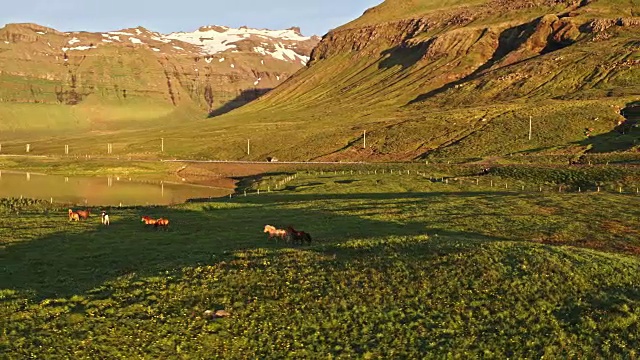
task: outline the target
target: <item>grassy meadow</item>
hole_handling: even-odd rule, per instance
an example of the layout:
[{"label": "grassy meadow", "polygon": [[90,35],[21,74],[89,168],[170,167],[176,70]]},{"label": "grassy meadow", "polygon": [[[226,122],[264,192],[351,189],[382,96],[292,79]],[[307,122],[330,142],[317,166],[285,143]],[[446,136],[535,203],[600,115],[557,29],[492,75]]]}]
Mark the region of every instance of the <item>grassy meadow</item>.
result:
[{"label": "grassy meadow", "polygon": [[[112,226],[104,228],[96,216],[83,223],[68,223],[66,209],[43,203],[13,200],[0,201],[0,354],[9,359],[66,357],[89,358],[465,358],[638,358],[640,317],[640,195],[604,192],[570,193],[524,191],[470,184],[434,182],[415,174],[321,172],[300,172],[280,190],[171,207],[110,208]],[[309,247],[268,240],[262,230],[265,224],[296,227],[312,234],[314,241]],[[171,218],[171,231],[155,231],[140,224],[141,214]],[[220,319],[207,318],[204,311],[226,309],[232,316]]]}]

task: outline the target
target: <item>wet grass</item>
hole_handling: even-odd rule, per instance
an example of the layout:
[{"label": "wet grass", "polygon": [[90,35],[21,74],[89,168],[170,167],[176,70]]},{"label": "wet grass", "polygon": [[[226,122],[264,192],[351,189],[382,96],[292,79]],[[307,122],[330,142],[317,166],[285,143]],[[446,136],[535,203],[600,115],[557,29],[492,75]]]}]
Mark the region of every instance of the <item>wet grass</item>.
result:
[{"label": "wet grass", "polygon": [[[0,302],[0,352],[9,358],[45,357],[246,358],[335,358],[504,357],[635,357],[640,341],[637,336],[640,323],[640,227],[640,196],[611,194],[511,192],[482,186],[470,187],[431,182],[417,176],[301,173],[287,184],[291,190],[171,207],[110,209],[112,225],[106,229],[95,217],[80,223],[68,223],[64,209],[25,206],[18,215],[5,207],[0,213]],[[265,224],[296,227],[311,233],[314,239],[312,246],[296,246],[268,241],[261,231]],[[169,232],[144,228],[138,220],[141,214],[170,217],[172,224]],[[232,317],[214,320],[203,316],[205,310],[227,309]]]}]

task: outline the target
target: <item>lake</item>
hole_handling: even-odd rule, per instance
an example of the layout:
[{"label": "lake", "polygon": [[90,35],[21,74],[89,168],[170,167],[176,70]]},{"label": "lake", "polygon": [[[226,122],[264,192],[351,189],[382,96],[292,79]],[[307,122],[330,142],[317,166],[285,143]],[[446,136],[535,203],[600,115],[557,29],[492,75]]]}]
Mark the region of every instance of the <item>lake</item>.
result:
[{"label": "lake", "polygon": [[0,170],[0,198],[17,197],[51,200],[55,202],[94,206],[99,205],[125,206],[136,205],[165,205],[182,203],[189,199],[198,198],[221,197],[229,194],[233,191],[228,189],[178,183],[137,181],[122,177],[101,177],[48,175],[33,173],[23,173]]}]

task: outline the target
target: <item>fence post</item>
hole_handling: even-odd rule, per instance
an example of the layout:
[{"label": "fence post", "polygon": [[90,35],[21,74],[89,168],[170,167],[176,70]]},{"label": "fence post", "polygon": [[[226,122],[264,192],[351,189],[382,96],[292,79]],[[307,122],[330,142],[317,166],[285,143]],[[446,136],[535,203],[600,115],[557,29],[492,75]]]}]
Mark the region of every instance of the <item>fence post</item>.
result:
[{"label": "fence post", "polygon": [[493,187],[493,180],[491,180],[490,183],[490,187]]},{"label": "fence post", "polygon": [[257,189],[257,193],[259,196],[260,192],[260,189]]},{"label": "fence post", "polygon": [[620,185],[619,189],[619,193],[622,193],[622,188]]},{"label": "fence post", "polygon": [[597,186],[597,191],[599,194],[600,190],[600,186]]},{"label": "fence post", "polygon": [[247,192],[245,189],[244,191],[244,195],[246,198],[247,194]]}]

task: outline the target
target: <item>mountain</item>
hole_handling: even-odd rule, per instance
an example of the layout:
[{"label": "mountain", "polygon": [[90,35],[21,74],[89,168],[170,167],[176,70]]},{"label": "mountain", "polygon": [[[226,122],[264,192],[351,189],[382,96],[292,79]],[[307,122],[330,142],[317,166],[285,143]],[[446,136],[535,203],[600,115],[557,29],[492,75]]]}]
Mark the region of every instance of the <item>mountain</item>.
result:
[{"label": "mountain", "polygon": [[[365,12],[363,16],[328,33],[313,51],[309,65],[269,94],[225,117],[231,121],[274,123],[277,118],[283,126],[262,145],[265,153],[282,158],[334,160],[407,160],[434,157],[463,158],[522,153],[574,153],[630,150],[638,152],[639,134],[636,126],[630,133],[620,128],[626,121],[621,112],[640,98],[640,1],[616,0],[389,0]],[[363,133],[367,130],[367,146],[363,147]],[[532,123],[532,135],[529,141],[529,119]],[[210,151],[227,151],[213,147]]]},{"label": "mountain", "polygon": [[0,33],[0,129],[61,129],[71,126],[83,128],[110,127],[118,119],[139,121],[174,117],[178,109],[199,118],[206,110],[215,115],[247,103],[276,86],[305,65],[319,38],[302,36],[298,27],[280,31],[252,29],[245,26],[238,29],[221,26],[205,26],[195,31],[160,34],[141,27],[101,33],[81,32],[63,32],[33,24],[7,24]]}]

